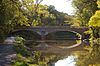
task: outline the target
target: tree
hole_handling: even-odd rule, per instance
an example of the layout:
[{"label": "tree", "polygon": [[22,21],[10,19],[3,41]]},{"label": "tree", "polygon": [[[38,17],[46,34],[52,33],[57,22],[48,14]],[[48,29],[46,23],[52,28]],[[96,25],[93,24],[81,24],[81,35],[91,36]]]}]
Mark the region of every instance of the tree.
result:
[{"label": "tree", "polygon": [[[91,27],[93,36],[96,38],[100,38],[100,10],[97,10],[94,15],[90,18],[88,25]],[[100,7],[99,8],[100,5],[100,0],[97,1],[98,7],[99,9]]]},{"label": "tree", "polygon": [[[91,35],[90,46],[87,47],[89,48],[85,48],[89,51],[86,53],[83,54],[85,55],[80,55],[78,58],[76,65],[77,66],[100,66],[100,17],[99,19],[100,14],[100,10],[97,10],[95,13],[90,19],[88,24],[91,29]],[[100,2],[99,4],[100,0],[97,1],[98,6],[99,8]]]},{"label": "tree", "polygon": [[96,12],[90,19],[89,24],[90,27],[100,27],[100,16],[99,18],[100,14],[100,10],[99,10],[97,11]]},{"label": "tree", "polygon": [[78,18],[79,21],[80,19],[81,26],[87,26],[88,22],[90,18],[95,12],[97,10],[98,10],[96,2],[98,1],[96,0],[73,0],[73,6],[76,10],[76,14]]},{"label": "tree", "polygon": [[24,15],[21,8],[22,8],[21,3],[19,0],[13,1],[15,0],[0,0],[0,36],[3,37],[5,36],[18,25],[19,25],[23,26],[21,25],[29,26],[27,17],[25,16]]},{"label": "tree", "polygon": [[1,37],[4,37],[4,34],[8,33],[12,28],[13,30],[13,25],[14,27],[16,23],[15,20],[16,22],[15,18],[16,18],[19,11],[19,1],[17,0],[16,1],[10,0],[0,0],[0,33]]}]

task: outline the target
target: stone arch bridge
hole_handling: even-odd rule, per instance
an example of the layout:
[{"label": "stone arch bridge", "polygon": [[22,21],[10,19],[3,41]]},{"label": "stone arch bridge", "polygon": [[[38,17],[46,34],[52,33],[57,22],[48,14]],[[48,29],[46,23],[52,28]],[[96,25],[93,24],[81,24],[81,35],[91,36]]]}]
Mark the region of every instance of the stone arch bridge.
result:
[{"label": "stone arch bridge", "polygon": [[12,33],[18,31],[26,30],[29,31],[33,31],[40,35],[41,35],[42,39],[48,34],[53,32],[62,31],[67,31],[79,34],[80,35],[79,39],[84,39],[85,35],[84,32],[88,30],[88,28],[84,27],[77,27],[63,26],[37,26],[33,27],[26,27],[16,28],[10,32]]}]

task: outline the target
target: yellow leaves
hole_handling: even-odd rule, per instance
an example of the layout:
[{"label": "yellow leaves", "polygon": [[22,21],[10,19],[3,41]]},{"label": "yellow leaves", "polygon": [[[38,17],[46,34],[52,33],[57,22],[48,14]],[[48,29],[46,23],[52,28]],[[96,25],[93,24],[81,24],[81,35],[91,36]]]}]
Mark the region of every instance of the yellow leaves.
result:
[{"label": "yellow leaves", "polygon": [[79,27],[80,26],[80,22],[77,18],[73,18],[72,21],[72,25],[70,26]]},{"label": "yellow leaves", "polygon": [[100,10],[99,10],[97,11],[96,12],[90,19],[89,24],[90,27],[94,26],[92,27],[100,27]]},{"label": "yellow leaves", "polygon": [[36,20],[33,20],[32,25],[32,26],[36,26],[40,23]]},{"label": "yellow leaves", "polygon": [[39,66],[36,64],[29,64],[29,66]]},{"label": "yellow leaves", "polygon": [[49,16],[49,13],[47,9],[47,6],[41,5],[40,4],[37,10],[38,14],[38,16],[42,16],[40,15],[43,14],[43,17],[46,18]]},{"label": "yellow leaves", "polygon": [[88,66],[100,66],[100,64],[91,64]]},{"label": "yellow leaves", "polygon": [[99,9],[100,7],[100,0],[97,1],[98,7]]},{"label": "yellow leaves", "polygon": [[19,17],[19,19],[17,23],[21,25],[30,26],[28,23],[28,18],[26,16],[22,15],[21,11],[19,14],[20,14]]},{"label": "yellow leaves", "polygon": [[91,34],[92,32],[92,30],[90,28],[89,30],[84,32],[86,34]]},{"label": "yellow leaves", "polygon": [[16,11],[15,16],[16,17],[18,17],[20,15],[19,11]]}]

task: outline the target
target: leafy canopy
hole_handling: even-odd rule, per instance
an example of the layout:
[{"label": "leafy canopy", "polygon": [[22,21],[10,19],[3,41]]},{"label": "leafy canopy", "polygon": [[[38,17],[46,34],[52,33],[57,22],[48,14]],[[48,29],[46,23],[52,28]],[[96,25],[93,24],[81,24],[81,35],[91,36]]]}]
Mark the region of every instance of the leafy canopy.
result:
[{"label": "leafy canopy", "polygon": [[97,11],[96,12],[90,19],[89,24],[90,28],[91,26],[96,27],[100,27],[100,10],[99,10]]}]

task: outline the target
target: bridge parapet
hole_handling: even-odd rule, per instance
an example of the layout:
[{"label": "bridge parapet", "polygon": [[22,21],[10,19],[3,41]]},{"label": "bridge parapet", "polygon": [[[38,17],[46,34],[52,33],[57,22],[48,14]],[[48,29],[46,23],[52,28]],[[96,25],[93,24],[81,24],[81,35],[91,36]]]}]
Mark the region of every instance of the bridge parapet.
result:
[{"label": "bridge parapet", "polygon": [[21,29],[32,28],[38,29],[41,28],[82,28],[80,29],[85,28],[89,28],[87,27],[78,27],[66,26],[36,26],[30,27],[31,26],[27,27],[18,27],[14,29],[19,29],[23,28]]}]

